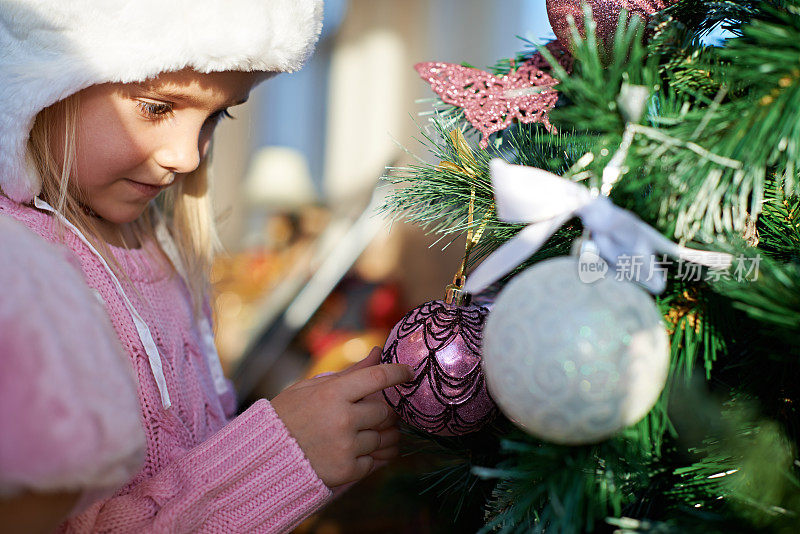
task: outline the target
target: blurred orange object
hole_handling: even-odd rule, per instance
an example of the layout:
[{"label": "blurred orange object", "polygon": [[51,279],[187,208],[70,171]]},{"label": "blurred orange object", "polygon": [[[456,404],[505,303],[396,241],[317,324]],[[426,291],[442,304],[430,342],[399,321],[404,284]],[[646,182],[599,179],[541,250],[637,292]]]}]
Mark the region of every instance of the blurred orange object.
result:
[{"label": "blurred orange object", "polygon": [[380,330],[371,330],[352,335],[334,345],[319,356],[310,367],[306,374],[307,379],[325,373],[338,372],[343,370],[366,357],[374,346],[382,347],[387,337],[386,331]]}]

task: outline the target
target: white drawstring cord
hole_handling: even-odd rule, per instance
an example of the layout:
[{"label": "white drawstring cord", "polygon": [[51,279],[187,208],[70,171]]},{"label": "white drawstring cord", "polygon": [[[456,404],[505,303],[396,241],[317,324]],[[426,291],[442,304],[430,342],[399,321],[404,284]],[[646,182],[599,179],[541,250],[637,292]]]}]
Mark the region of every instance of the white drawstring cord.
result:
[{"label": "white drawstring cord", "polygon": [[162,361],[156,345],[149,329],[126,295],[121,284],[103,257],[78,229],[61,214],[46,202],[35,196],[34,204],[37,208],[51,212],[85,244],[98,258],[114,282],[117,290],[124,302],[134,322],[137,332],[147,354],[150,367],[155,379],[160,395],[162,404],[165,409],[170,407],[171,403],[162,366]]}]

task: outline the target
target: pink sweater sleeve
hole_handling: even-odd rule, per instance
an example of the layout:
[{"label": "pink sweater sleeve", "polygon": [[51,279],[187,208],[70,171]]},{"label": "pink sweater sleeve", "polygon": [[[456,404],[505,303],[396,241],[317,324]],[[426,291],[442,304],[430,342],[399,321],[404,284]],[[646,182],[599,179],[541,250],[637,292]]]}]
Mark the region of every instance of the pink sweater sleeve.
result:
[{"label": "pink sweater sleeve", "polygon": [[68,531],[159,532],[256,532],[269,533],[286,532],[322,506],[332,493],[316,475],[301,450],[269,403],[261,399],[209,439],[152,477],[129,489],[127,493],[95,504],[84,514],[69,523]]}]

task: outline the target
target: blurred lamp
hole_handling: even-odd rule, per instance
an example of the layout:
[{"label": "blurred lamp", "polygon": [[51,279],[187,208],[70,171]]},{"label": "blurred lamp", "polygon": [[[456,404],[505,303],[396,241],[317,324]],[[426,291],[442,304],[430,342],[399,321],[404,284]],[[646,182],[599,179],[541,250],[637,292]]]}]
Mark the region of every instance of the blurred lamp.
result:
[{"label": "blurred lamp", "polygon": [[245,178],[244,190],[245,200],[250,206],[265,209],[281,211],[292,211],[317,201],[317,195],[312,182],[306,158],[303,154],[292,148],[272,146],[260,149],[254,154]]}]

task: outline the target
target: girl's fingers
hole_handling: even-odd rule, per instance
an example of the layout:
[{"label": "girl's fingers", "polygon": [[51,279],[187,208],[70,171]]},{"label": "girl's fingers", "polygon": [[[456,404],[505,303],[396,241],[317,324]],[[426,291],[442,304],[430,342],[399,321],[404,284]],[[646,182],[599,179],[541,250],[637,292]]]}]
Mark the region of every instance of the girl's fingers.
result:
[{"label": "girl's fingers", "polygon": [[347,398],[352,402],[358,401],[371,394],[378,392],[389,387],[407,382],[413,379],[413,372],[410,366],[403,364],[380,364],[353,370],[340,377],[342,390],[347,393]]},{"label": "girl's fingers", "polygon": [[392,409],[389,416],[381,422],[372,428],[379,431],[388,429],[395,428],[397,423],[399,419],[398,415]]},{"label": "girl's fingers", "polygon": [[381,360],[382,348],[375,346],[366,357],[352,365],[346,369],[338,373],[341,377],[356,370],[380,364]]},{"label": "girl's fingers", "polygon": [[378,432],[380,433],[380,446],[375,451],[389,447],[393,447],[397,445],[400,441],[401,435],[400,431],[395,428],[392,428]]},{"label": "girl's fingers", "polygon": [[382,349],[376,346],[370,352],[367,357],[345,369],[338,372],[326,372],[301,381],[295,384],[291,387],[305,387],[319,385],[323,383],[346,375],[354,371],[380,364],[380,360]]},{"label": "girl's fingers", "polygon": [[381,448],[381,439],[380,432],[373,430],[362,430],[356,434],[355,441],[355,456],[369,455],[372,452],[380,448]]},{"label": "girl's fingers", "polygon": [[333,373],[323,373],[307,379],[302,380],[291,385],[286,389],[302,389],[302,388],[318,386],[335,378],[337,374]]},{"label": "girl's fingers", "polygon": [[382,352],[382,347],[374,346],[366,357],[347,368],[338,372],[328,372],[322,373],[310,378],[297,383],[295,386],[302,386],[317,385],[338,377],[344,376],[354,371],[368,367],[379,365]]},{"label": "girl's fingers", "polygon": [[378,449],[369,455],[376,461],[376,465],[379,463],[384,463],[395,458],[399,455],[399,448],[395,446]]},{"label": "girl's fingers", "polygon": [[[376,470],[388,464],[390,459],[396,456],[396,451],[394,455],[390,455],[387,448],[381,450],[387,452],[379,454],[380,458],[370,455],[361,456],[356,459],[356,471],[358,476],[357,480],[361,480]],[[386,459],[382,458],[386,455]]]},{"label": "girl's fingers", "polygon": [[400,432],[393,428],[381,431],[365,430],[358,432],[356,436],[355,452],[357,456],[366,455],[371,454],[378,450],[397,445],[400,439]]},{"label": "girl's fingers", "polygon": [[363,455],[356,458],[356,467],[355,469],[357,478],[355,480],[360,480],[366,476],[372,471],[374,467],[376,462],[371,456],[367,455]]},{"label": "girl's fingers", "polygon": [[379,430],[378,426],[384,426],[386,421],[392,419],[393,411],[385,402],[369,400],[363,400],[353,404],[352,408],[352,412],[355,430],[359,430],[374,429]]},{"label": "girl's fingers", "polygon": [[386,460],[379,460],[375,459],[374,462],[373,466],[371,469],[370,474],[380,468],[388,464],[390,462]]}]

